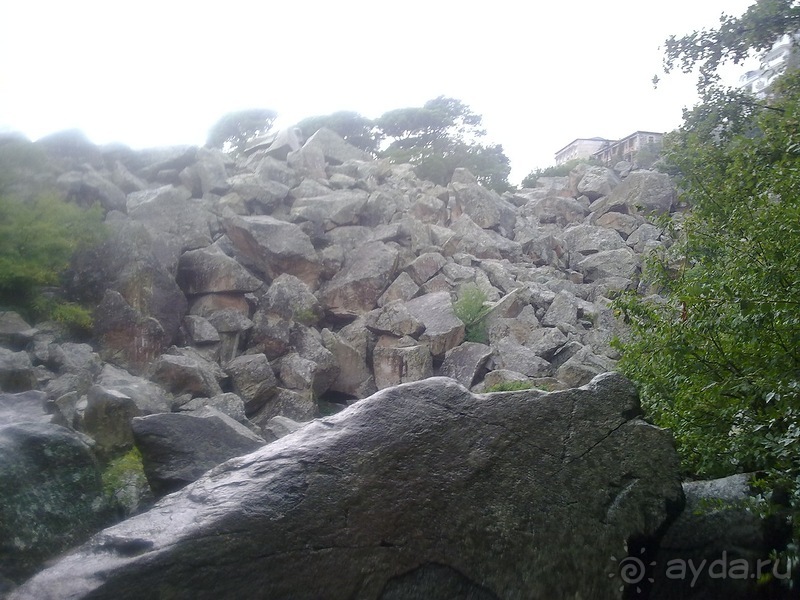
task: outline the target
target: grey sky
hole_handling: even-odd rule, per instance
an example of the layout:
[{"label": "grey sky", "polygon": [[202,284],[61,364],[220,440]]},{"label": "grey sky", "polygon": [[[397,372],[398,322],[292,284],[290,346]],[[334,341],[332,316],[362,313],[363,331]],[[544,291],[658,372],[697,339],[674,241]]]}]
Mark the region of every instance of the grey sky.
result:
[{"label": "grey sky", "polygon": [[314,0],[191,2],[180,0],[98,1],[93,0],[7,2],[0,10],[0,128],[21,131],[32,139],[66,128],[80,127],[96,143],[121,142],[135,148],[178,143],[203,144],[208,127],[225,112],[245,107],[268,107],[277,110],[285,126],[307,116],[351,109],[371,118],[395,108],[418,106],[440,94],[459,98],[483,117],[490,141],[501,143],[512,162],[512,182],[516,183],[533,168],[551,165],[554,152],[576,137],[621,137],[637,129],[666,131],[679,125],[682,107],[695,103],[693,78],[677,75],[666,77],[655,91],[650,80],[661,68],[661,44],[667,36],[715,25],[722,11],[739,16],[753,0],[673,0],[659,3],[640,0],[522,2],[515,0],[484,2],[440,0],[389,2],[359,0],[319,1]]}]

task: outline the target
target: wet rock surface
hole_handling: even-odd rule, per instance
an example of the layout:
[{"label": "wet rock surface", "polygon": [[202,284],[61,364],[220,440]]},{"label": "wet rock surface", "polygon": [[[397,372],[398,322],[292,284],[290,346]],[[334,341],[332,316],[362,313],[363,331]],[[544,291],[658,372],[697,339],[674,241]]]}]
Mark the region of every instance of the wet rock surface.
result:
[{"label": "wet rock surface", "polygon": [[[605,374],[583,388],[551,393],[521,392],[476,396],[448,378],[436,378],[384,390],[332,417],[319,420],[251,454],[224,463],[190,486],[161,500],[152,510],[107,530],[19,588],[11,598],[155,597],[167,590],[177,598],[262,597],[325,598],[403,598],[416,589],[429,598],[438,589],[478,589],[487,598],[575,597],[622,598],[618,583],[607,578],[609,556],[624,552],[625,539],[654,533],[681,503],[682,491],[677,475],[677,459],[669,434],[641,421],[637,397],[630,383],[618,375]],[[563,576],[565,565],[579,566],[568,579]]]}]

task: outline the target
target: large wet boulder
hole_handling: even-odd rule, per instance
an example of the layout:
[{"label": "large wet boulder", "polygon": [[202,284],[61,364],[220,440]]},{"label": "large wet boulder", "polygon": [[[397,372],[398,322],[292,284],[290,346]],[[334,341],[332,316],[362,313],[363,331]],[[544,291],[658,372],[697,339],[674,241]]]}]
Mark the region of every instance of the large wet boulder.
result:
[{"label": "large wet boulder", "polygon": [[71,171],[58,177],[57,184],[67,200],[74,202],[79,205],[88,207],[97,202],[106,210],[124,210],[126,203],[126,195],[119,187],[89,167],[86,171]]},{"label": "large wet boulder", "polygon": [[35,369],[28,354],[22,351],[16,352],[0,347],[0,389],[9,392],[19,392],[38,388],[38,383]]},{"label": "large wet boulder", "polygon": [[270,279],[274,279],[282,273],[288,273],[296,276],[314,290],[317,286],[322,269],[322,264],[310,239],[297,225],[264,215],[246,217],[232,217],[225,221],[225,229],[236,251]]},{"label": "large wet boulder", "polygon": [[455,170],[449,189],[453,192],[450,205],[452,217],[456,218],[462,214],[467,214],[475,224],[484,229],[493,229],[506,236],[512,234],[516,218],[515,207],[503,199],[495,192],[480,185],[477,180],[467,169],[459,168]]},{"label": "large wet boulder", "polygon": [[172,240],[183,250],[189,250],[204,247],[210,244],[212,228],[216,228],[216,217],[207,210],[203,201],[192,197],[191,191],[182,186],[167,185],[156,189],[149,189],[129,194],[127,198],[127,212],[131,219],[142,223],[154,232],[159,232]]},{"label": "large wet boulder", "polygon": [[137,447],[141,451],[145,474],[154,493],[160,495],[174,491],[197,479],[208,470],[230,458],[251,452],[265,443],[261,438],[225,414],[207,407],[203,412],[194,414],[178,413],[164,413],[134,418],[131,424]]},{"label": "large wet boulder", "polygon": [[335,312],[363,313],[372,310],[376,305],[378,300],[395,276],[398,262],[398,250],[381,242],[373,242],[362,246],[347,257],[343,268],[325,286],[319,295],[326,307]]},{"label": "large wet boulder", "polygon": [[224,253],[217,244],[209,247],[185,252],[180,259],[177,281],[186,295],[193,295],[207,293],[232,292],[251,292],[259,288],[264,283],[251,274],[235,260]]},{"label": "large wet boulder", "polygon": [[612,191],[608,198],[609,209],[627,212],[631,214],[658,215],[668,213],[672,208],[677,198],[677,192],[674,184],[668,174],[649,171],[637,171],[631,173],[623,182]]},{"label": "large wet boulder", "polygon": [[251,415],[258,411],[276,392],[277,379],[266,356],[260,353],[239,356],[228,362],[225,366],[225,372],[229,377],[233,391],[241,397],[244,402],[245,411],[247,415]]},{"label": "large wet boulder", "polygon": [[583,194],[593,201],[603,196],[607,196],[620,184],[620,180],[614,171],[605,167],[595,166],[588,167],[577,185],[577,189],[578,193]]},{"label": "large wet boulder", "polygon": [[292,217],[298,221],[309,221],[319,225],[326,230],[345,225],[354,225],[358,223],[360,215],[370,195],[362,190],[339,190],[329,192],[322,196],[297,199],[294,203],[291,212]]},{"label": "large wet boulder", "polygon": [[303,147],[305,149],[313,148],[319,151],[326,161],[332,164],[340,164],[350,160],[367,161],[374,159],[370,154],[353,146],[342,139],[338,134],[331,130],[326,128],[321,128],[310,137],[306,142]]},{"label": "large wet boulder", "polygon": [[416,381],[431,377],[433,373],[433,358],[427,346],[408,336],[398,338],[390,335],[386,335],[379,338],[374,348],[372,358],[375,383],[378,389],[383,389],[403,383]]},{"label": "large wet boulder", "polygon": [[91,534],[110,522],[109,513],[103,499],[100,471],[90,448],[79,434],[58,425],[39,422],[23,422],[0,427],[0,581],[4,578],[20,583],[45,561],[75,544],[83,542]]},{"label": "large wet boulder", "polygon": [[33,333],[31,326],[17,313],[12,311],[0,311],[0,344],[17,349],[22,349],[30,339]]},{"label": "large wet boulder", "polygon": [[46,412],[46,393],[34,389],[18,393],[0,393],[0,426],[22,422],[43,422],[48,423],[52,421],[52,416]]},{"label": "large wet boulder", "polygon": [[657,600],[713,600],[719,598],[730,600],[748,600],[754,598],[791,598],[780,593],[780,587],[787,593],[791,572],[785,561],[777,562],[769,554],[791,538],[791,523],[778,510],[766,518],[753,508],[756,504],[757,489],[753,485],[753,475],[738,474],[720,479],[684,482],[683,486],[686,502],[683,512],[669,527],[661,540],[649,574],[654,579],[649,598]]},{"label": "large wet boulder", "polygon": [[435,598],[444,589],[471,598],[623,598],[619,579],[609,577],[609,557],[625,556],[628,539],[654,535],[683,501],[677,458],[670,434],[643,421],[634,386],[617,374],[605,374],[583,388],[547,394],[531,391],[475,396],[450,379],[436,378],[384,390],[336,415],[315,422],[251,454],[225,462],[192,485],[165,498],[150,511],[108,529],[26,583],[12,595],[12,599],[173,597],[198,599],[227,597],[314,598]]},{"label": "large wet boulder", "polygon": [[139,372],[169,345],[177,334],[188,306],[187,300],[175,280],[180,252],[180,247],[167,236],[148,230],[145,225],[120,216],[106,219],[109,236],[98,246],[81,252],[75,257],[69,275],[68,290],[79,300],[87,304],[97,306],[94,322],[94,330],[99,342],[101,358]]}]

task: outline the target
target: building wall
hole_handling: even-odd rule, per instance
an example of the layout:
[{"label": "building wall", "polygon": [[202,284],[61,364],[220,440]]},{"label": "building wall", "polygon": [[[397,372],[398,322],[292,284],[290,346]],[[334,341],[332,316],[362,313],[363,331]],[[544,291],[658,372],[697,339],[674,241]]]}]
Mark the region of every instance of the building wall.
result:
[{"label": "building wall", "polygon": [[754,95],[758,98],[762,98],[767,95],[769,87],[777,77],[783,73],[789,63],[793,50],[793,46],[800,34],[785,35],[774,44],[771,49],[767,51],[761,56],[759,69],[748,71],[739,78],[739,88]]},{"label": "building wall", "polygon": [[632,161],[640,150],[649,144],[661,144],[663,141],[663,134],[657,132],[637,131],[617,141],[610,143],[597,152],[594,156],[603,163],[610,165],[623,160]]},{"label": "building wall", "polygon": [[578,138],[555,154],[555,165],[561,165],[571,160],[578,159],[589,158],[610,141],[600,138]]}]

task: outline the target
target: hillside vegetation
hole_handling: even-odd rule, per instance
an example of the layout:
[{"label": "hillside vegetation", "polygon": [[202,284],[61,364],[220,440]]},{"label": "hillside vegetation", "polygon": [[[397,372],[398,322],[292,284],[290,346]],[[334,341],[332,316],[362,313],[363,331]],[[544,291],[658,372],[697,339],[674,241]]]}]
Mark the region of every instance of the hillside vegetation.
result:
[{"label": "hillside vegetation", "polygon": [[63,297],[46,295],[46,288],[60,286],[62,276],[69,265],[72,254],[78,249],[97,244],[103,237],[103,211],[98,204],[85,209],[66,201],[51,189],[22,186],[28,193],[22,193],[17,187],[27,174],[43,167],[45,158],[39,150],[25,140],[12,139],[0,144],[0,307],[16,310],[30,319],[53,318],[79,330],[88,330],[92,324],[89,311]]},{"label": "hillside vegetation", "polygon": [[791,69],[776,81],[765,98],[759,99],[717,86],[714,73],[720,61],[740,59],[748,49],[763,50],[782,34],[796,31],[800,9],[792,2],[760,1],[739,19],[724,18],[719,29],[670,40],[667,47],[666,67],[678,65],[685,70],[700,64],[703,102],[686,114],[683,126],[668,136],[665,168],[674,176],[689,213],[663,223],[679,241],[667,251],[653,256],[645,273],[652,296],[628,295],[616,304],[632,330],[632,339],[624,345],[620,368],[639,385],[643,400],[656,422],[674,431],[687,476],[704,478],[756,471],[773,499],[796,510],[800,499],[800,251],[800,75]]}]

